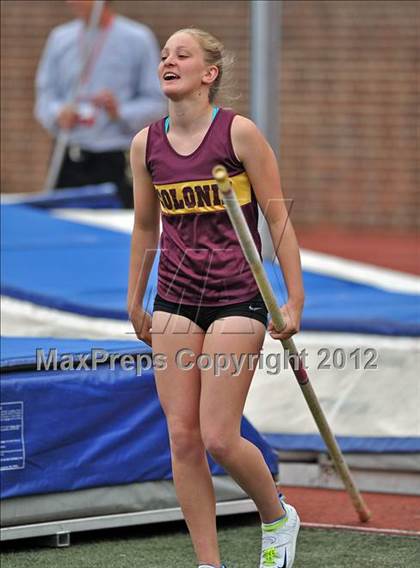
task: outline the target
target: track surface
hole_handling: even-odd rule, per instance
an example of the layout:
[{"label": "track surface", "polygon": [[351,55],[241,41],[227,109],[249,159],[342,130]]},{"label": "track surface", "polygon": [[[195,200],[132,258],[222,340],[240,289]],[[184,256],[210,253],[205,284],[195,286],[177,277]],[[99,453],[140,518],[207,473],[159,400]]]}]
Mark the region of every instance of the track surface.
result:
[{"label": "track surface", "polygon": [[370,521],[366,523],[360,522],[349,498],[346,492],[339,490],[293,487],[284,487],[283,491],[287,501],[295,506],[303,523],[318,525],[348,526],[353,528],[376,529],[385,529],[385,532],[392,531],[407,531],[420,534],[420,496],[387,494],[370,492],[363,495],[372,514]]},{"label": "track surface", "polygon": [[368,263],[391,269],[420,275],[420,235],[415,233],[409,234],[393,234],[365,230],[357,231],[344,230],[325,227],[310,229],[300,228],[296,230],[300,246],[307,249],[337,256],[356,261]]}]

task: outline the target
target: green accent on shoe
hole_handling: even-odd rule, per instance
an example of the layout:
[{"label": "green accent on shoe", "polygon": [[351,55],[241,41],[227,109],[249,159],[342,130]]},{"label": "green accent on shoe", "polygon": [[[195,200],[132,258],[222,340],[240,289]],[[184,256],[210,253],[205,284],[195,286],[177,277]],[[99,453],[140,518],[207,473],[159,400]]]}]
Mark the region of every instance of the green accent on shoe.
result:
[{"label": "green accent on shoe", "polygon": [[268,568],[268,567],[277,565],[276,564],[277,558],[277,553],[275,549],[276,548],[269,548],[263,551],[263,560],[264,564],[263,565]]},{"label": "green accent on shoe", "polygon": [[271,532],[276,530],[280,528],[286,523],[287,519],[287,514],[284,515],[284,516],[277,521],[276,521],[272,523],[262,523],[262,530],[265,532]]}]

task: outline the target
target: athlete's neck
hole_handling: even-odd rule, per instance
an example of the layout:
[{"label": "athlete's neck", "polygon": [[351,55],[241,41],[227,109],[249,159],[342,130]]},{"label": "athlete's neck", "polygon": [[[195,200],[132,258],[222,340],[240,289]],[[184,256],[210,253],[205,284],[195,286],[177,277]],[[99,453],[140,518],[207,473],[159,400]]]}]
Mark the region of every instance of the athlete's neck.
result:
[{"label": "athlete's neck", "polygon": [[199,101],[183,100],[185,101],[169,101],[169,115],[172,132],[176,131],[185,134],[190,134],[207,128],[212,119],[213,107],[208,101],[203,102]]}]

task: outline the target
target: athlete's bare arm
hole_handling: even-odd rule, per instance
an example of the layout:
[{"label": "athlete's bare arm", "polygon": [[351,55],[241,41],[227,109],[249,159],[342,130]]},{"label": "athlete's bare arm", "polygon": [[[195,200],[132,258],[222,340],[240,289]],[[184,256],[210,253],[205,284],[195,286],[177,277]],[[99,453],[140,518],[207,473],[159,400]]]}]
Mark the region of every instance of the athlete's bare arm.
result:
[{"label": "athlete's bare arm", "polygon": [[151,323],[150,315],[143,311],[142,304],[149,275],[151,270],[158,245],[160,228],[160,215],[159,202],[151,179],[145,164],[145,155],[148,127],[137,134],[132,142],[130,158],[133,177],[134,203],[134,222],[131,245],[130,269],[127,302],[128,313],[136,332],[137,337],[147,343],[151,344],[151,337],[150,333]]},{"label": "athlete's bare arm", "polygon": [[279,171],[277,162],[274,152],[264,137],[252,121],[242,116],[235,116],[232,126],[232,139],[233,147],[237,157],[244,165],[259,204],[268,224],[275,251],[282,269],[288,293],[288,300],[282,310],[286,320],[286,327],[282,333],[278,333],[270,326],[271,336],[277,339],[285,339],[299,330],[301,313],[304,301],[304,293],[299,250],[297,241],[282,191]]}]

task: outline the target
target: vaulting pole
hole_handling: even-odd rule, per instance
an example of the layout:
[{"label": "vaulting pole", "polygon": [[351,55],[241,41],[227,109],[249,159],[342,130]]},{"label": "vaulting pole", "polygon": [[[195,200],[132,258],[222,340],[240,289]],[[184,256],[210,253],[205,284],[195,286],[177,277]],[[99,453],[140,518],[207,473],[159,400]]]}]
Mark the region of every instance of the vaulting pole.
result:
[{"label": "vaulting pole", "polygon": [[[365,522],[369,520],[370,513],[360,493],[353,480],[352,476],[311,384],[308,376],[293,339],[281,340],[281,342],[303,394],[326,445],[337,472],[341,478],[361,521]],[[267,308],[271,315],[275,328],[280,331],[285,324],[275,296],[265,271],[254,241],[234,191],[229,180],[227,172],[224,166],[216,166],[213,170],[213,176],[217,183],[229,216],[236,233],[242,249],[251,269]]]},{"label": "vaulting pole", "polygon": [[[70,105],[74,103],[77,97],[83,75],[90,60],[95,42],[95,33],[99,26],[100,21],[104,6],[104,0],[95,0],[92,10],[86,34],[87,40],[86,48],[83,53],[79,73],[73,85],[71,95],[68,102]],[[52,156],[44,185],[44,191],[50,191],[55,188],[59,175],[69,140],[70,133],[68,129],[60,129],[57,136]]]}]

